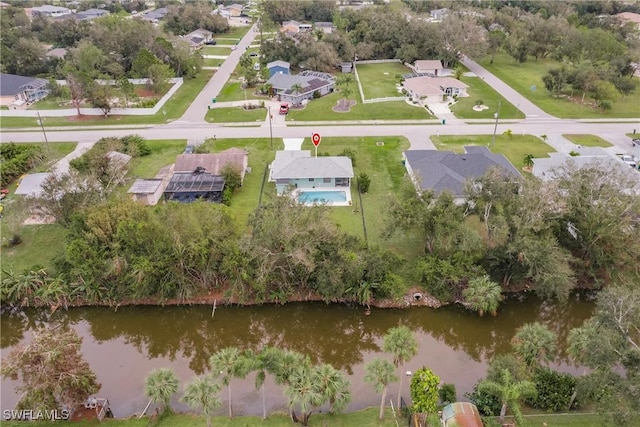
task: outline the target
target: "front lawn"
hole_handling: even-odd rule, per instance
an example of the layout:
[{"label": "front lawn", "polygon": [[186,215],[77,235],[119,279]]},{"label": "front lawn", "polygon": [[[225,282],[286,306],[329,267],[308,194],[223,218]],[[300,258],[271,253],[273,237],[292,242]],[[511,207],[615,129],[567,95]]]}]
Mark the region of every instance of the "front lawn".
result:
[{"label": "front lawn", "polygon": [[564,137],[574,143],[574,144],[589,147],[608,147],[612,146],[612,144],[600,137],[595,135],[585,134],[564,134],[563,137]]},{"label": "front lawn", "polygon": [[[536,61],[530,58],[527,62],[520,64],[504,53],[496,54],[494,64],[489,64],[489,57],[479,62],[485,68],[546,112],[561,118],[635,118],[640,117],[640,90],[613,103],[611,111],[605,112],[586,104],[594,102],[587,96],[584,104],[579,103],[583,93],[575,93],[574,96],[578,102],[571,101],[566,97],[560,98],[550,96],[545,87],[542,78],[550,68],[560,67],[562,63],[549,59],[540,59]],[[640,79],[635,78],[636,83],[640,85]],[[536,90],[531,90],[534,85]]]},{"label": "front lawn", "polygon": [[[365,99],[404,96],[396,90],[396,84],[400,83],[401,76],[412,71],[400,63],[394,62],[389,63],[367,64],[356,64],[357,71],[364,93]],[[354,91],[358,95],[357,85],[354,85]]]},{"label": "front lawn", "polygon": [[204,58],[203,61],[203,66],[206,67],[220,67],[225,60],[224,59],[212,58]]},{"label": "front lawn", "polygon": [[228,108],[213,108],[207,111],[205,118],[206,121],[210,123],[220,123],[243,122],[257,122],[257,124],[261,124],[266,118],[267,110],[264,108],[259,108],[247,110],[242,107],[230,107]]},{"label": "front lawn", "polygon": [[[350,112],[335,112],[332,109],[341,98],[340,93],[335,93],[320,98],[312,100],[302,109],[291,109],[287,117],[287,121],[326,121],[349,120],[423,120],[433,118],[424,107],[412,106],[403,101],[394,101],[366,104],[362,104],[357,96],[357,104],[351,107]],[[352,101],[354,97],[349,98]]]},{"label": "front lawn", "polygon": [[187,139],[176,139],[174,140],[147,140],[147,145],[151,151],[150,155],[139,157],[135,157],[130,161],[128,176],[132,178],[138,178],[149,179],[154,178],[160,169],[175,162],[176,156],[185,150],[187,143]]},{"label": "front lawn", "polygon": [[467,136],[431,136],[432,141],[438,150],[447,150],[462,154],[464,146],[472,146],[474,145],[487,146],[492,152],[502,154],[509,160],[516,169],[521,170],[523,165],[523,160],[526,155],[531,154],[537,158],[544,157],[548,157],[548,153],[555,152],[553,148],[545,143],[537,137],[532,135],[512,135],[511,138],[505,135],[497,135],[496,140],[494,145],[490,146],[492,139],[492,135],[471,135]]},{"label": "front lawn", "polygon": [[[451,111],[459,118],[468,119],[494,119],[494,113],[498,110],[498,101],[501,101],[500,106],[499,117],[503,119],[520,119],[525,118],[524,114],[497,92],[483,80],[477,77],[469,77],[463,76],[460,80],[470,86],[467,90],[469,97],[459,97],[456,103],[451,107]],[[483,105],[490,108],[480,111],[475,111],[473,108],[478,100],[483,101]]]},{"label": "front lawn", "polygon": [[258,89],[257,87],[247,88],[246,90],[242,88],[241,82],[237,81],[230,81],[225,84],[220,92],[216,98],[217,102],[240,101],[251,99],[261,98],[268,99],[268,97],[263,95],[258,95],[254,94]]},{"label": "front lawn", "polygon": [[[195,79],[185,79],[184,83],[176,92],[155,115],[131,116],[121,116],[113,115],[106,118],[99,116],[93,117],[84,115],[82,120],[77,120],[77,117],[43,117],[43,120],[45,128],[55,126],[100,126],[121,125],[158,124],[177,119],[182,116],[191,103],[204,87],[213,75],[213,71],[208,71],[204,70]],[[7,128],[35,127],[38,126],[34,117],[1,117],[0,122],[0,127]],[[166,120],[164,115],[162,111],[166,111]]]},{"label": "front lawn", "polygon": [[228,39],[233,39],[238,41],[244,37],[246,33],[250,30],[251,26],[241,27],[229,27],[229,30],[227,32],[214,35],[214,39],[219,43],[223,44],[227,44]]},{"label": "front lawn", "polygon": [[231,51],[231,47],[219,46],[206,46],[200,51],[202,55],[222,55],[226,56],[230,55]]}]

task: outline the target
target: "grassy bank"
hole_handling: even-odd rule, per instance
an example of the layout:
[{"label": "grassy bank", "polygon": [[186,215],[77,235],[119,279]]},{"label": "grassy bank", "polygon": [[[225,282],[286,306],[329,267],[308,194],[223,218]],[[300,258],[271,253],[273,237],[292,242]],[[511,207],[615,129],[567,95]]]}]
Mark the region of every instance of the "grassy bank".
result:
[{"label": "grassy bank", "polygon": [[206,121],[210,123],[221,123],[244,122],[254,122],[258,125],[262,124],[266,118],[267,112],[267,108],[259,108],[247,110],[242,107],[229,107],[227,108],[214,108],[207,111],[205,118]]}]

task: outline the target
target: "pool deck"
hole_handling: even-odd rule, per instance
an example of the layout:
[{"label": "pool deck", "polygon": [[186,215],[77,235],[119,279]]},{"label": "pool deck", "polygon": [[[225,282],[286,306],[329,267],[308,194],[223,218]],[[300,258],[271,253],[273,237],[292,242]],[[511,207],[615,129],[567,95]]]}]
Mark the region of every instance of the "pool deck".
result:
[{"label": "pool deck", "polygon": [[[308,193],[319,192],[341,192],[345,193],[346,197],[346,201],[340,202],[326,201],[326,203],[321,203],[324,205],[334,207],[341,207],[352,206],[351,187],[341,187],[337,188],[331,187],[322,187],[320,188],[303,188],[294,190],[290,196],[294,197],[296,201],[300,192]],[[312,206],[317,205],[320,203],[314,202],[310,203],[304,203],[305,206]]]}]

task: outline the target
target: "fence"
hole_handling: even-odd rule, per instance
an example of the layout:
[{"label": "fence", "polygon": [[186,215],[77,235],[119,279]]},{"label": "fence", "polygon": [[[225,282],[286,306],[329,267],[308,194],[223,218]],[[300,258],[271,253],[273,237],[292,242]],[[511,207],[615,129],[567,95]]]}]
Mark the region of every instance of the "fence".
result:
[{"label": "fence", "polygon": [[375,60],[361,60],[355,61],[356,64],[366,64],[385,63],[389,63],[394,62],[401,63],[401,59],[379,59]]},{"label": "fence", "polygon": [[[183,84],[183,78],[176,78],[169,80],[174,84],[165,95],[158,101],[154,107],[150,108],[112,108],[109,114],[112,115],[155,115]],[[77,115],[78,111],[74,108],[69,109],[51,110],[0,110],[0,117],[38,117],[38,112],[41,117],[65,117]],[[104,112],[100,109],[96,108],[80,108],[80,115],[104,116]],[[133,84],[144,84],[148,79],[129,79]],[[107,84],[111,81],[99,81],[99,84]],[[144,83],[134,83],[140,81]]]},{"label": "fence", "polygon": [[392,101],[404,101],[408,98],[405,96],[400,96],[398,97],[394,97],[376,98],[363,100],[361,101],[365,104],[370,103],[374,103]]}]

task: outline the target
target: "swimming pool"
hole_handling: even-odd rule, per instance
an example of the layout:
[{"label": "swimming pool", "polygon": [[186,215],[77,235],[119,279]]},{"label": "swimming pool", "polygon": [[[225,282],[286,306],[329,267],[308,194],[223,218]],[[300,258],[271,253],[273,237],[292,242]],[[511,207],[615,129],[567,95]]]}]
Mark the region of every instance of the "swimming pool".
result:
[{"label": "swimming pool", "polygon": [[299,203],[303,203],[310,204],[308,203],[341,202],[346,202],[347,200],[346,192],[342,190],[336,191],[308,191],[298,190],[297,200]]}]

